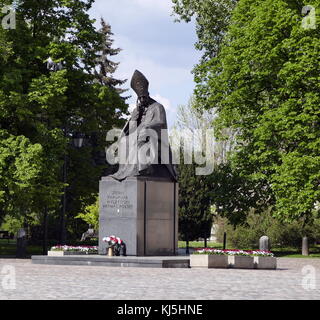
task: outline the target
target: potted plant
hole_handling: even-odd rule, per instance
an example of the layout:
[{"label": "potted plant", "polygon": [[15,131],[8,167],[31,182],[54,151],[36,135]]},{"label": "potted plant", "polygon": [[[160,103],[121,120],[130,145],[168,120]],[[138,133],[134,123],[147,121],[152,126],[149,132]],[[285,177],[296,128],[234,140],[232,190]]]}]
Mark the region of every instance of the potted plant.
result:
[{"label": "potted plant", "polygon": [[269,251],[255,250],[257,251],[252,251],[252,256],[253,254],[254,260],[255,268],[260,269],[276,269],[277,267],[277,260],[273,253]]},{"label": "potted plant", "polygon": [[98,254],[98,247],[96,246],[72,246],[62,245],[59,245],[51,247],[50,251],[48,251],[48,256],[60,256],[79,255]]},{"label": "potted plant", "polygon": [[226,267],[245,269],[251,269],[255,268],[262,269],[276,269],[276,259],[272,253],[268,251],[255,251],[233,250],[224,250],[216,249],[207,248],[203,249],[196,249],[190,257],[190,267],[207,268],[228,268]]},{"label": "potted plant", "polygon": [[253,269],[254,267],[254,257],[250,254],[252,253],[247,251],[241,250],[227,250],[227,253],[229,257],[229,263],[230,267],[234,268],[245,269]]},{"label": "potted plant", "polygon": [[228,268],[228,257],[223,250],[215,249],[209,249],[205,248],[207,249],[199,249],[195,250],[193,254],[190,257],[190,266],[192,267],[203,268]]}]

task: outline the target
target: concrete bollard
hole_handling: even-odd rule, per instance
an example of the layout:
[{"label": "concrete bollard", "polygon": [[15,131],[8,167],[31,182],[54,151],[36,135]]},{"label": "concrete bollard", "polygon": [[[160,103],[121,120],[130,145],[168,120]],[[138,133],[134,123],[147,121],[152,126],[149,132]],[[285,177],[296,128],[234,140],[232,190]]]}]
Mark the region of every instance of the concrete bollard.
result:
[{"label": "concrete bollard", "polygon": [[259,250],[264,251],[270,251],[271,246],[270,245],[270,241],[268,236],[262,236],[259,241]]},{"label": "concrete bollard", "polygon": [[302,255],[305,256],[309,256],[309,248],[308,239],[307,237],[303,237],[302,242]]}]

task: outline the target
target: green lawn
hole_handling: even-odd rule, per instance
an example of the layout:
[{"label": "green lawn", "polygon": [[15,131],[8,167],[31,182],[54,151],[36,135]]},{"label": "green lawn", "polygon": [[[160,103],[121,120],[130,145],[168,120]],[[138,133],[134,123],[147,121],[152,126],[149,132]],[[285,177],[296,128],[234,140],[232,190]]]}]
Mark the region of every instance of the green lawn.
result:
[{"label": "green lawn", "polygon": [[[289,247],[279,248],[273,248],[271,251],[278,257],[299,258],[320,258],[320,245],[316,246],[310,247],[310,255],[306,257],[307,256],[302,256],[300,248]],[[203,248],[204,246],[204,242],[202,241],[194,241],[189,243],[189,247],[192,248]],[[220,243],[208,242],[207,245],[208,248],[213,248],[222,249],[224,245]],[[186,248],[186,242],[182,241],[179,241],[179,248]],[[238,248],[234,248],[227,243],[226,249],[236,249]],[[243,249],[246,250],[251,250],[249,249]]]},{"label": "green lawn", "polygon": [[[277,257],[300,258],[320,258],[320,246],[318,245],[310,248],[310,255],[307,257],[301,255],[301,249],[297,248],[290,247],[282,248],[275,248],[271,250]],[[15,256],[16,252],[16,240],[4,240],[0,239],[0,256]],[[42,245],[29,245],[27,248],[27,255],[42,255]],[[194,241],[189,243],[189,248],[204,248],[204,242],[202,241],[200,242]],[[221,249],[223,248],[223,244],[219,243],[212,242],[208,242],[206,247]],[[179,248],[186,248],[186,242],[182,241],[179,241]],[[235,249],[228,245],[227,243],[227,249]],[[75,243],[75,245],[79,245],[81,243]]]},{"label": "green lawn", "polygon": [[[189,248],[203,248],[204,246],[204,241],[191,241],[193,242],[189,242]],[[207,247],[212,248],[222,249],[223,248],[223,244],[219,243],[211,242],[208,241],[207,243]],[[186,242],[184,241],[179,241],[178,245],[180,249],[181,248],[186,248]]]},{"label": "green lawn", "polygon": [[[16,254],[16,241],[14,240],[2,240],[1,238],[0,243],[0,256],[15,256]],[[41,255],[42,253],[42,247],[40,246],[29,245],[27,248],[27,254],[30,255]]]},{"label": "green lawn", "polygon": [[309,252],[309,256],[303,256],[301,253],[301,249],[299,248],[285,247],[287,248],[276,248],[272,249],[272,252],[278,257],[298,258],[320,258],[320,246],[313,246],[315,247],[310,247]]},{"label": "green lawn", "polygon": [[16,253],[16,241],[14,240],[4,240],[0,239],[0,256],[3,255],[15,255]]}]

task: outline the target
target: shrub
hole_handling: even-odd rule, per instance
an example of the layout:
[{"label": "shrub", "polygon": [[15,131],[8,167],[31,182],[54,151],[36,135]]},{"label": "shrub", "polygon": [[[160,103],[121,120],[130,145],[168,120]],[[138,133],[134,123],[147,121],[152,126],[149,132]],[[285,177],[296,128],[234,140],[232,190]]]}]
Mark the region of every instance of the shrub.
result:
[{"label": "shrub", "polygon": [[253,210],[249,213],[247,219],[244,224],[236,227],[235,228],[229,224],[227,219],[219,217],[215,222],[218,226],[217,238],[218,242],[223,242],[223,233],[226,232],[227,236],[228,244],[234,248],[243,249],[255,249],[259,247],[259,238],[265,235],[269,237],[272,248],[281,247],[301,247],[302,236],[308,236],[310,243],[320,239],[320,220],[317,216],[304,226],[301,221],[297,221],[290,223],[283,223],[272,216],[271,210],[269,210],[260,215],[256,214]]}]

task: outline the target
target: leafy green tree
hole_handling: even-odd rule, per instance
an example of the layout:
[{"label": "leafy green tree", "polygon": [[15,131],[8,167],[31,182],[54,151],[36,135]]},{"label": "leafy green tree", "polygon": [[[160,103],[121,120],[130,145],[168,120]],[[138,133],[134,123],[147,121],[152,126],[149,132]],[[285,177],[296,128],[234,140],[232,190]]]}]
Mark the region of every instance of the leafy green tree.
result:
[{"label": "leafy green tree", "polygon": [[[215,206],[215,213],[223,217],[227,217],[233,226],[240,224],[245,223],[247,215],[251,207],[255,207],[257,212],[261,213],[268,207],[269,199],[265,197],[265,192],[262,192],[264,185],[259,184],[241,175],[236,169],[232,167],[228,160],[228,154],[234,150],[235,146],[234,135],[232,130],[225,129],[223,133],[224,139],[208,141],[204,147],[203,135],[204,131],[212,128],[212,124],[216,116],[213,110],[203,110],[197,107],[197,101],[191,97],[189,104],[178,108],[175,130],[171,134],[171,146],[176,150],[182,141],[176,141],[176,137],[183,133],[183,142],[193,140],[195,146],[198,147],[202,145],[202,150],[208,148],[212,151],[207,154],[213,157],[208,159],[213,167],[213,172],[204,178],[201,182],[207,184],[207,189],[201,189],[206,195],[197,195],[198,198],[202,197],[206,197],[206,209],[211,205]],[[185,166],[181,166],[182,175],[187,175],[183,187],[188,183],[188,187],[193,188],[192,183],[198,190],[197,178],[192,177],[192,170],[194,170],[194,166]],[[186,223],[181,228],[190,233],[198,233],[193,224],[186,219]],[[187,218],[199,218],[190,214]],[[180,197],[186,197],[185,194]],[[214,134],[210,130],[209,133]]]},{"label": "leafy green tree", "polygon": [[174,13],[178,18],[175,20],[180,21],[189,22],[194,18],[196,26],[196,29],[198,40],[194,47],[202,53],[202,57],[198,65],[196,65],[193,71],[196,84],[196,91],[198,106],[203,107],[205,106],[212,107],[208,102],[208,98],[210,93],[206,85],[212,62],[212,58],[216,57],[220,51],[221,46],[229,25],[233,10],[239,0],[200,0],[172,0]]},{"label": "leafy green tree", "polygon": [[2,212],[10,213],[14,213],[21,216],[29,211],[33,203],[33,197],[35,193],[35,183],[42,173],[41,168],[41,159],[43,151],[40,144],[31,144],[29,140],[23,136],[16,136],[10,135],[6,130],[0,130],[0,181],[2,187],[0,193],[0,201]]},{"label": "leafy green tree", "polygon": [[86,222],[87,224],[92,226],[95,230],[99,230],[99,201],[98,197],[96,201],[94,204],[86,206],[83,213],[81,213],[75,218],[79,218]]},{"label": "leafy green tree", "polygon": [[2,223],[0,229],[4,231],[8,231],[11,234],[16,235],[19,230],[19,229],[23,228],[24,224],[23,217],[19,217],[7,215],[4,218]]},{"label": "leafy green tree", "polygon": [[220,46],[225,34],[230,21],[231,14],[238,0],[222,0],[218,1],[214,0],[204,0],[200,1],[194,0],[172,0],[173,4],[174,13],[178,16],[177,21],[182,21],[189,22],[195,17],[196,28],[198,39],[196,46],[197,49],[203,52],[202,62],[209,60],[214,56],[216,56],[219,51]]},{"label": "leafy green tree", "polygon": [[[115,126],[120,128],[123,124],[122,115],[127,112],[127,106],[114,87],[97,82],[94,72],[104,39],[101,33],[95,29],[88,13],[94,0],[48,0],[44,1],[28,0],[16,1],[16,29],[10,30],[0,29],[0,128],[10,136],[13,141],[22,137],[30,144],[29,149],[25,151],[36,163],[29,161],[30,171],[37,170],[36,174],[27,184],[8,192],[6,182],[0,183],[0,197],[6,196],[6,204],[1,207],[1,214],[20,212],[20,204],[39,215],[39,221],[45,221],[46,214],[59,211],[62,193],[66,187],[69,229],[70,233],[80,234],[73,217],[82,210],[82,205],[93,203],[95,199],[92,195],[98,191],[98,180],[108,165],[99,159],[103,156],[106,132]],[[23,171],[28,169],[27,165],[24,169],[16,168],[6,173],[7,181],[15,181],[16,176],[23,176]],[[85,139],[84,147],[80,150],[75,149],[70,142],[80,133]],[[49,58],[56,63],[61,63],[62,69],[55,72],[48,70],[47,63]],[[67,174],[65,180],[62,169],[64,162]],[[39,149],[40,156],[33,155]],[[0,1],[1,6],[9,1]],[[5,146],[8,138],[3,138]],[[23,186],[25,192],[19,192]]]},{"label": "leafy green tree", "polygon": [[265,184],[254,181],[243,175],[228,162],[220,165],[216,166],[214,171],[210,177],[210,188],[209,192],[212,200],[211,200],[215,207],[215,213],[221,217],[226,217],[231,225],[235,227],[239,225],[245,224],[246,220],[251,208],[255,208],[255,214],[261,214],[267,209],[270,202],[269,194],[265,189]]},{"label": "leafy green tree", "polygon": [[211,233],[212,222],[211,205],[210,188],[208,176],[196,176],[196,164],[186,164],[182,163],[178,166],[179,196],[179,229],[180,239],[186,241],[188,246],[189,241],[195,240],[199,238],[204,238],[206,243],[206,239],[210,237]]},{"label": "leafy green tree", "polygon": [[272,215],[272,209],[270,208],[260,214],[256,214],[252,209],[247,216],[244,224],[235,227],[229,224],[227,219],[216,218],[215,222],[217,225],[217,237],[218,241],[222,241],[224,233],[226,230],[228,242],[233,248],[240,249],[259,249],[259,238],[265,235],[269,237],[271,245],[271,250],[278,247],[283,248],[301,248],[302,243],[301,239],[307,230],[310,245],[320,240],[319,223],[320,225],[319,215],[314,212],[312,219],[304,227],[301,221],[297,220],[284,224]]},{"label": "leafy green tree", "polygon": [[[270,199],[270,204],[274,204],[274,212],[278,218],[288,222],[303,218],[306,222],[320,196],[320,166],[319,145],[320,141],[319,120],[319,79],[320,63],[318,55],[319,47],[319,28],[304,28],[302,24],[304,17],[301,12],[305,1],[279,0],[240,0],[233,12],[228,31],[218,55],[210,60],[207,64],[209,72],[204,84],[205,90],[196,92],[201,97],[202,93],[208,102],[207,106],[211,105],[217,113],[216,129],[230,128],[237,133],[237,147],[232,162],[238,173],[261,184],[260,188]],[[316,8],[320,6],[320,1],[311,1],[307,3]]]}]

